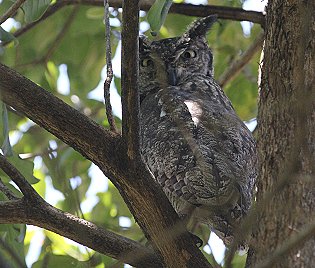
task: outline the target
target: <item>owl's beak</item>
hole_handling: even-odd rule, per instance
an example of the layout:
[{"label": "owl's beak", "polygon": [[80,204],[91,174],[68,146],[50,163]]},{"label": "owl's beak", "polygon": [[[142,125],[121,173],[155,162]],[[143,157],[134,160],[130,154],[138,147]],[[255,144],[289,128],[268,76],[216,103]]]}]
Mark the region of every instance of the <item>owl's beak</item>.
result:
[{"label": "owl's beak", "polygon": [[171,66],[172,67],[170,67],[167,69],[168,83],[173,86],[175,86],[177,83],[177,79],[176,72],[175,68]]}]

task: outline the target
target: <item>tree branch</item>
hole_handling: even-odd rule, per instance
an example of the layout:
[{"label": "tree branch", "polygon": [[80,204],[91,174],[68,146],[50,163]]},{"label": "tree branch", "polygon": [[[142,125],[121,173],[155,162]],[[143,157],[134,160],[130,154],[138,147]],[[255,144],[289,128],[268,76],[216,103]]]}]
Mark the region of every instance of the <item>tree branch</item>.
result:
[{"label": "tree branch", "polygon": [[123,105],[122,108],[122,135],[127,146],[127,155],[132,160],[141,159],[140,152],[139,118],[139,101],[138,88],[139,67],[138,63],[139,51],[138,45],[139,21],[139,1],[131,0],[125,0],[123,6],[122,29],[122,49],[121,56],[122,64],[121,71],[122,77],[121,82],[122,92],[121,96]]},{"label": "tree branch", "polygon": [[[217,14],[219,19],[225,19],[241,21],[248,21],[262,25],[264,28],[265,18],[264,13],[253,11],[247,11],[243,9],[230,7],[209,5],[176,4],[174,3],[171,7],[169,13],[180,14],[190,16],[204,17],[213,14]],[[103,6],[103,0],[58,0],[55,4],[50,6],[40,19],[25,26],[16,31],[14,34],[15,37],[18,37],[26,32],[35,26],[55,13],[62,8],[69,5],[78,5]],[[140,10],[148,11],[152,5],[152,1],[148,1],[142,0],[140,3]],[[116,8],[121,8],[123,0],[110,0],[109,3],[110,6]],[[5,41],[2,45],[6,45]]]},{"label": "tree branch", "polygon": [[98,227],[96,225],[53,207],[43,200],[27,181],[21,173],[13,166],[8,162],[4,156],[0,154],[0,167],[17,185],[24,195],[22,199],[15,199],[11,201],[0,202],[0,223],[24,223],[38,226],[54,232],[91,248],[106,255],[135,266],[146,267],[159,267],[161,263],[154,254],[153,252],[136,242]]},{"label": "tree branch", "polygon": [[19,188],[24,195],[26,197],[31,200],[35,199],[39,197],[37,193],[31,186],[20,172],[11,164],[9,162],[0,152],[0,167],[9,177]]},{"label": "tree branch", "polygon": [[134,266],[139,267],[161,267],[161,262],[150,250],[138,243],[129,239],[99,227],[92,223],[65,212],[53,207],[41,199],[34,202],[24,197],[22,199],[4,202],[0,202],[0,224],[15,224],[20,223],[34,225],[46,229],[84,245],[96,251]]},{"label": "tree branch", "polygon": [[[22,113],[66,143],[99,166],[106,176],[110,178],[120,192],[136,220],[154,247],[163,258],[164,263],[169,267],[182,267],[186,266],[197,267],[211,267],[203,255],[197,248],[160,187],[154,182],[149,172],[141,161],[131,161],[127,155],[125,143],[121,139],[119,135],[106,130],[80,113],[27,79],[0,63],[0,83],[1,97],[5,103]],[[132,2],[128,6],[127,10],[131,8]],[[131,89],[137,85],[130,85]]]},{"label": "tree branch", "polygon": [[64,24],[61,30],[58,34],[51,46],[48,50],[46,54],[43,59],[45,62],[50,58],[65,36],[74,20],[79,9],[79,6],[75,6],[67,19]]},{"label": "tree branch", "polygon": [[57,48],[68,31],[78,11],[80,6],[75,6],[67,19],[64,24],[62,28],[54,40],[49,47],[47,51],[44,55],[37,59],[35,59],[30,62],[18,64],[13,67],[18,68],[26,68],[36,64],[46,64],[49,59],[53,54]]},{"label": "tree branch", "polygon": [[176,267],[180,258],[182,266],[189,263],[191,267],[211,267],[203,255],[194,244],[174,210],[159,186],[153,182],[151,175],[142,162],[137,161],[130,164],[125,149],[125,144],[121,142],[121,138],[118,134],[108,131],[65,103],[26,78],[0,63],[0,98],[8,105],[19,111],[44,128],[100,167],[106,176],[110,178],[120,192],[131,212],[147,237],[162,256],[166,264],[170,267]]},{"label": "tree branch", "polygon": [[118,132],[116,127],[115,120],[113,116],[111,103],[110,96],[110,86],[112,81],[113,75],[112,63],[111,54],[111,47],[110,32],[109,11],[109,7],[108,0],[104,0],[104,11],[105,29],[105,33],[106,55],[106,60],[107,76],[104,82],[104,98],[106,113],[107,119],[110,126],[110,130],[116,132]]},{"label": "tree branch", "polygon": [[8,105],[21,112],[40,126],[44,128],[87,158],[95,163],[103,165],[103,170],[107,169],[107,175],[115,173],[114,155],[120,136],[105,129],[78,111],[66,104],[62,101],[15,71],[0,63],[0,98]]},{"label": "tree branch", "polygon": [[20,7],[26,0],[18,0],[1,16],[0,21],[0,25],[4,22],[9,18],[15,14],[16,12]]},{"label": "tree branch", "polygon": [[249,61],[250,61],[257,51],[259,51],[262,47],[264,39],[264,32],[261,32],[254,42],[251,45],[241,56],[239,59],[235,60],[223,74],[219,77],[218,82],[221,87],[223,87],[240,72]]},{"label": "tree branch", "polygon": [[6,186],[2,181],[0,177],[0,192],[4,193],[5,196],[10,200],[14,200],[18,199],[10,189],[6,187]]}]

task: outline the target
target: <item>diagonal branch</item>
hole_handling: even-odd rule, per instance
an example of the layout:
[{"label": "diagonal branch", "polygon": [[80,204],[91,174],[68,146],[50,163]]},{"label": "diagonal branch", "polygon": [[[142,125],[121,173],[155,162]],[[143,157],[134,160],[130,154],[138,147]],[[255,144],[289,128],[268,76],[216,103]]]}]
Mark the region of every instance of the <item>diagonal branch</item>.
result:
[{"label": "diagonal branch", "polygon": [[62,40],[65,36],[67,33],[77,14],[79,10],[79,6],[75,6],[67,19],[64,24],[60,32],[59,32],[52,45],[46,53],[45,57],[44,55],[43,61],[47,62],[60,44]]},{"label": "diagonal branch", "polygon": [[43,64],[47,63],[47,62],[56,50],[60,44],[67,33],[72,23],[73,22],[78,11],[80,6],[75,6],[67,19],[64,24],[62,28],[55,38],[45,54],[39,58],[38,59],[34,59],[30,62],[26,63],[23,63],[15,65],[15,68],[22,68],[20,67],[26,68],[36,64]]},{"label": "diagonal branch", "polygon": [[9,18],[15,14],[20,7],[26,0],[18,0],[1,16],[0,21],[0,25],[4,22]]},{"label": "diagonal branch", "polygon": [[[178,260],[174,256],[181,260],[181,265],[186,265],[188,261],[192,267],[211,267],[203,255],[194,244],[191,238],[180,221],[174,210],[159,186],[153,182],[151,175],[142,162],[134,161],[131,165],[126,153],[126,148],[119,134],[108,131],[65,103],[26,78],[4,65],[0,64],[0,97],[4,102],[28,117],[36,123],[47,130],[100,167],[106,176],[110,178],[120,192],[131,212],[148,238],[152,241],[154,246],[163,257],[164,261],[171,267],[176,267]],[[5,212],[0,208],[0,217]],[[14,210],[14,204],[11,209]]]},{"label": "diagonal branch", "polygon": [[136,242],[101,228],[89,222],[55,208],[42,199],[27,181],[23,175],[13,166],[8,162],[4,156],[0,154],[0,167],[17,185],[24,195],[22,199],[15,199],[10,201],[0,202],[0,223],[24,223],[38,226],[54,232],[98,251],[123,262],[142,267],[159,267],[161,264],[159,259],[155,256],[153,252]]},{"label": "diagonal branch", "polygon": [[0,192],[1,192],[10,200],[14,200],[18,199],[10,189],[5,185],[1,179],[0,177]]},{"label": "diagonal branch", "polygon": [[64,142],[79,152],[88,159],[96,163],[101,163],[103,167],[110,171],[107,175],[113,174],[114,156],[120,136],[105,129],[81,113],[65,103],[15,71],[0,63],[0,97],[4,102],[25,115],[36,123],[50,132]]},{"label": "diagonal branch", "polygon": [[99,227],[92,223],[60,210],[51,206],[42,199],[39,201],[31,201],[23,197],[22,199],[4,202],[0,202],[0,224],[15,224],[20,223],[34,225],[49,230],[86,246],[96,251],[134,266],[139,267],[161,267],[161,262],[151,251],[139,243]]},{"label": "diagonal branch", "polygon": [[0,153],[0,167],[9,177],[19,188],[24,195],[26,197],[31,200],[35,199],[39,197],[37,193],[31,186],[20,172]]},{"label": "diagonal branch", "polygon": [[241,71],[245,66],[252,58],[262,47],[264,39],[264,32],[261,32],[254,42],[250,45],[250,46],[241,56],[241,57],[234,61],[224,73],[219,77],[218,82],[221,87],[223,87]]}]

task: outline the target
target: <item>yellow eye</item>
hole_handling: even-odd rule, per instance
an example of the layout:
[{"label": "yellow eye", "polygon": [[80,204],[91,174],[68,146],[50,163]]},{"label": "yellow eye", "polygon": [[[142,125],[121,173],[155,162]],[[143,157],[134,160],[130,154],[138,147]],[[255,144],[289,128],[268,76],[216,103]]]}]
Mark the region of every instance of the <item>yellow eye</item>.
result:
[{"label": "yellow eye", "polygon": [[182,57],[185,59],[188,59],[195,58],[197,55],[196,51],[188,49],[188,51],[187,49],[184,53],[183,51]]},{"label": "yellow eye", "polygon": [[150,58],[146,58],[142,60],[141,61],[141,66],[144,67],[153,66],[154,64],[153,60]]}]

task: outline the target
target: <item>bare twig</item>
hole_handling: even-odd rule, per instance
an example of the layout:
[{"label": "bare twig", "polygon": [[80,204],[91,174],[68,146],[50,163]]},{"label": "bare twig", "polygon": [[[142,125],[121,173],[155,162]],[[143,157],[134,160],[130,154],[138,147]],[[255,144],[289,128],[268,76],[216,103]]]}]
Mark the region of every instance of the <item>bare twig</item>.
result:
[{"label": "bare twig", "polygon": [[51,46],[46,53],[46,54],[43,59],[45,63],[49,58],[50,58],[56,49],[59,45],[62,40],[65,36],[75,18],[80,6],[75,6],[64,24],[62,29],[61,30],[58,34]]},{"label": "bare twig", "polygon": [[104,0],[104,10],[105,32],[106,54],[106,56],[107,76],[104,82],[104,99],[106,111],[106,114],[110,128],[111,131],[117,132],[117,128],[115,122],[115,120],[113,116],[111,103],[110,98],[110,86],[112,81],[113,75],[112,63],[111,54],[111,47],[110,32],[109,11],[109,7],[108,0]]},{"label": "bare twig", "polygon": [[[250,21],[254,23],[257,23],[263,26],[265,21],[265,17],[263,13],[259,12],[251,11],[247,11],[240,8],[236,8],[220,6],[206,5],[178,4],[173,4],[169,11],[170,13],[181,14],[189,16],[194,16],[203,17],[212,14],[217,14],[218,18],[225,19],[241,21]],[[103,0],[58,0],[55,4],[50,6],[40,19],[25,26],[15,32],[13,36],[18,37],[26,32],[35,26],[55,13],[62,8],[69,5],[83,5],[100,6],[100,7],[104,5]],[[118,8],[122,7],[122,0],[110,0],[109,3],[110,7]],[[146,11],[150,9],[151,3],[144,1],[140,1],[140,9]],[[6,45],[8,43],[3,42],[2,45]]]},{"label": "bare twig", "polygon": [[7,20],[9,18],[15,14],[15,13],[26,0],[17,0],[1,17],[0,20],[0,24],[1,24]]},{"label": "bare twig", "polygon": [[[139,23],[139,10],[138,1],[124,1],[123,5],[122,30],[122,53],[121,57],[122,61],[121,68],[122,77],[121,81],[122,87],[122,94],[121,94],[123,106],[122,107],[122,135],[127,145],[127,152],[129,159],[133,160],[136,159],[141,159],[140,152],[139,120],[139,102],[138,85],[139,67],[138,63],[139,53],[138,43]],[[132,4],[131,2],[136,2]]]},{"label": "bare twig", "polygon": [[27,181],[21,173],[1,154],[0,155],[0,167],[10,178],[19,188],[24,195],[26,197],[31,200],[40,198],[40,197],[37,193]]},{"label": "bare twig", "polygon": [[22,63],[15,66],[15,68],[25,68],[33,65],[46,63],[52,55],[59,45],[69,29],[78,11],[80,6],[75,6],[63,26],[63,27],[56,37],[55,39],[50,46],[45,54],[39,58],[27,63]]},{"label": "bare twig", "polygon": [[315,222],[312,222],[306,226],[297,234],[293,236],[282,244],[282,245],[275,249],[272,254],[267,257],[265,261],[259,263],[254,267],[259,268],[263,268],[274,267],[275,263],[277,262],[285,255],[291,250],[299,246],[304,243],[310,238],[315,236]]},{"label": "bare twig", "polygon": [[251,45],[241,56],[239,59],[235,60],[223,74],[219,77],[218,82],[221,87],[223,87],[240,72],[249,61],[250,61],[257,51],[259,51],[262,47],[263,42],[264,38],[264,32],[261,32],[254,42]]},{"label": "bare twig", "polygon": [[188,16],[192,16],[203,17],[213,14],[217,14],[219,19],[223,19],[239,21],[248,21],[260,24],[263,28],[265,21],[265,17],[262,12],[250,11],[245,10],[241,8],[229,7],[225,6],[207,5],[180,4],[173,4],[169,12],[172,13],[180,14]]},{"label": "bare twig", "polygon": [[2,181],[0,177],[0,191],[3,192],[6,197],[10,200],[14,200],[18,199],[9,188],[6,187]]},{"label": "bare twig", "polygon": [[48,148],[41,152],[35,153],[30,153],[20,154],[21,158],[24,159],[31,159],[37,157],[35,156],[40,156],[42,157],[59,151],[59,152],[65,149],[70,147],[68,145],[63,143],[64,144],[57,145],[59,146],[55,149]]}]

